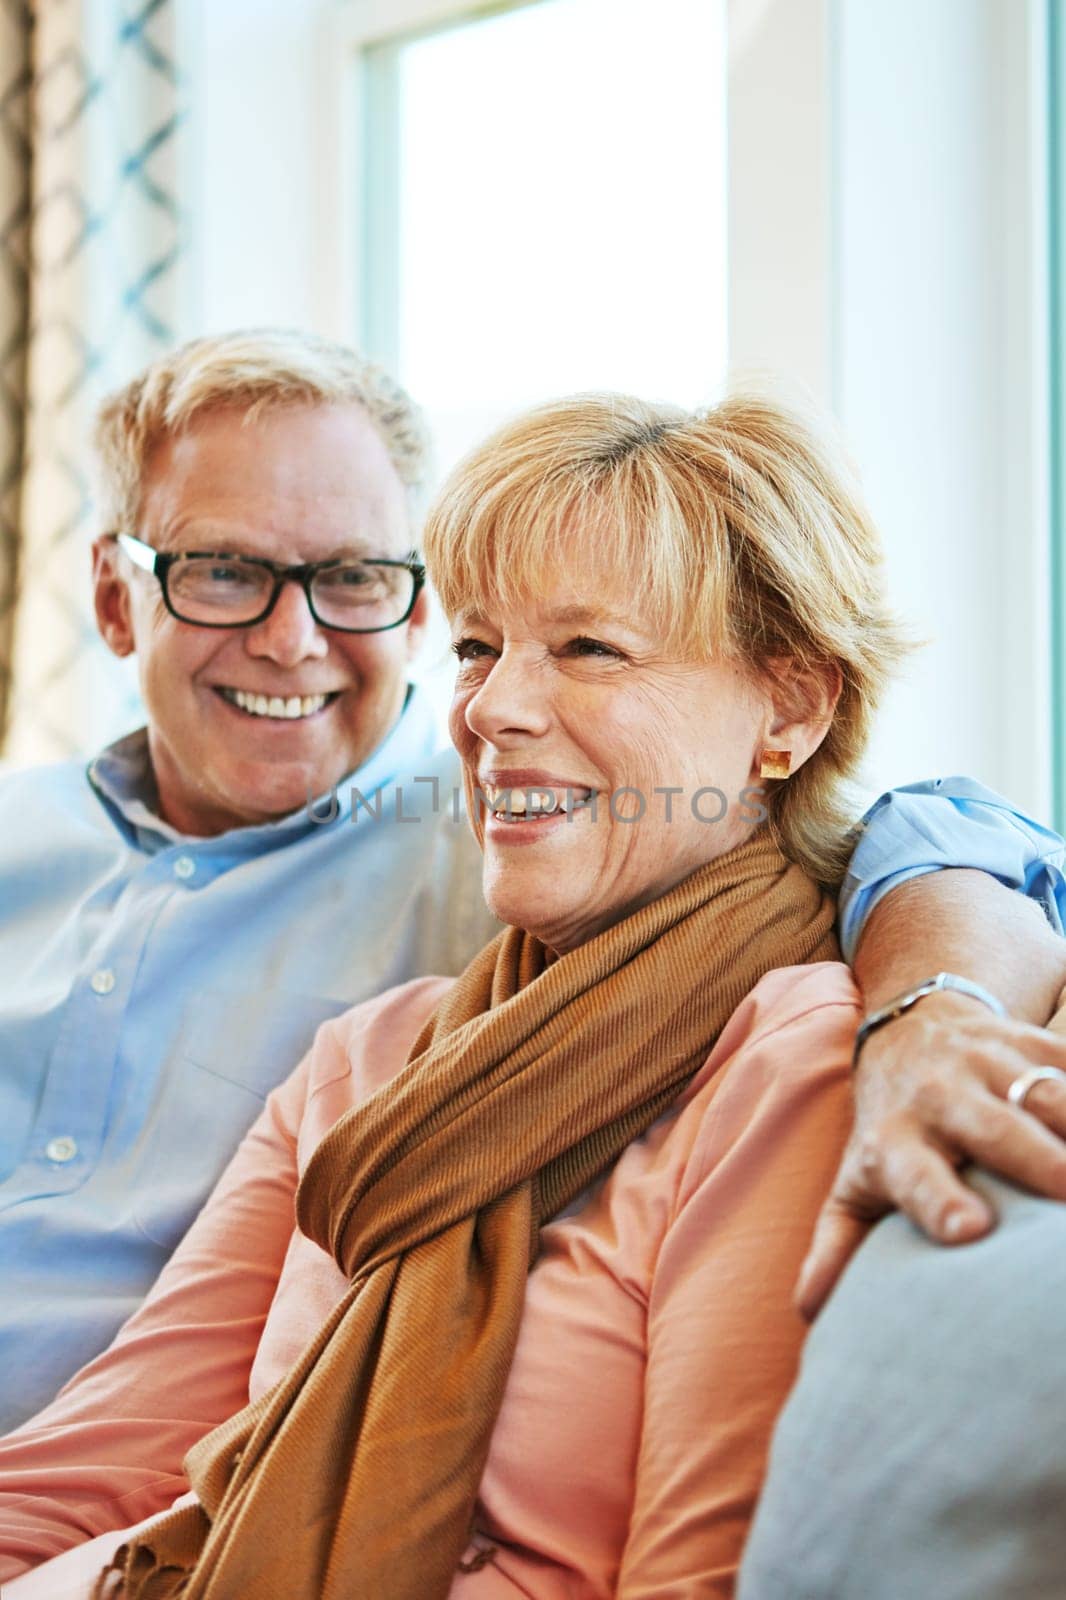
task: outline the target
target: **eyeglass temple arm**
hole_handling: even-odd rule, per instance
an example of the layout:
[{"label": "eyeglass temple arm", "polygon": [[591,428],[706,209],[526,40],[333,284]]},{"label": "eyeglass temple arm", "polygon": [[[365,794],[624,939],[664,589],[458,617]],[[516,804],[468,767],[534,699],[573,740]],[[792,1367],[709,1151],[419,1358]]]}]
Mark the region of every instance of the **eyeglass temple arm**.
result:
[{"label": "eyeglass temple arm", "polygon": [[134,563],[149,573],[156,574],[158,557],[156,552],[134,536],[118,531],[115,535],[115,539],[120,548],[127,554]]}]

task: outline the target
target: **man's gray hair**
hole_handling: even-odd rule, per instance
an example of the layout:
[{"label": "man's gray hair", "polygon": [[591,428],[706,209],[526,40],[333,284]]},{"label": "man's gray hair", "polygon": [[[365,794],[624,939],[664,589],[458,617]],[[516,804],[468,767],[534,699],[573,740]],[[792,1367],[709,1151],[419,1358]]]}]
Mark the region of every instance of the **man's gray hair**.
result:
[{"label": "man's gray hair", "polygon": [[100,457],[104,528],[136,527],[146,465],[153,449],[163,440],[183,430],[197,414],[209,408],[234,407],[249,420],[268,406],[356,404],[363,407],[380,433],[400,479],[408,489],[413,513],[419,505],[429,466],[429,437],[421,412],[400,385],[374,363],[347,346],[299,331],[267,328],[241,331],[194,340],[160,358],[100,405],[94,441]]}]

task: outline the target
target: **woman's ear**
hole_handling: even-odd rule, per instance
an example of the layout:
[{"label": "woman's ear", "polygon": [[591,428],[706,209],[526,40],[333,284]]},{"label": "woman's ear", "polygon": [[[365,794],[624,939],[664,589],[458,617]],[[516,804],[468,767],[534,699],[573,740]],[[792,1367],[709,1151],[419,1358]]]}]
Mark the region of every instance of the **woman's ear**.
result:
[{"label": "woman's ear", "polygon": [[128,585],[119,570],[119,552],[113,539],[99,538],[92,545],[92,578],[95,616],[100,634],[114,654],[119,657],[126,657],[133,653],[135,645],[131,614],[131,598]]},{"label": "woman's ear", "polygon": [[843,687],[840,665],[834,661],[804,665],[791,658],[775,658],[765,664],[766,682],[770,704],[764,743],[766,751],[790,752],[789,773],[795,773],[819,747],[827,733]]}]

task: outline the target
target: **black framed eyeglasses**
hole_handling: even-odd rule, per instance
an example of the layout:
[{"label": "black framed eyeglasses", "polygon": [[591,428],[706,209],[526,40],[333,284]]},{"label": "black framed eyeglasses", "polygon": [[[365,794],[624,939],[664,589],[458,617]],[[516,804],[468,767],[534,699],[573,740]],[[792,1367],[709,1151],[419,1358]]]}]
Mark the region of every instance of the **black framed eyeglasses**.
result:
[{"label": "black framed eyeglasses", "polygon": [[349,633],[373,633],[397,627],[408,620],[425,582],[425,569],[415,558],[336,560],[292,565],[221,551],[160,552],[129,532],[117,531],[110,535],[137,566],[157,577],[167,609],[177,620],[203,627],[229,628],[255,625],[271,615],[285,582],[296,582],[303,588],[312,617],[320,626]]}]

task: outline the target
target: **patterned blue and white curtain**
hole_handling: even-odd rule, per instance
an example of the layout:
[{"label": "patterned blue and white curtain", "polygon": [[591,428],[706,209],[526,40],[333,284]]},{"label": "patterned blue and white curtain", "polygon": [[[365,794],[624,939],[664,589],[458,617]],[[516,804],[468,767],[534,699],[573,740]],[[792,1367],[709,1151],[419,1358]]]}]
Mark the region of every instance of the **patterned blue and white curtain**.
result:
[{"label": "patterned blue and white curtain", "polygon": [[4,728],[9,697],[14,632],[15,590],[19,543],[21,489],[24,455],[25,383],[29,312],[28,238],[30,207],[30,85],[31,81],[30,16],[28,5],[0,0],[0,735]]},{"label": "patterned blue and white curtain", "polygon": [[137,699],[130,669],[113,662],[97,638],[90,605],[89,546],[96,530],[90,433],[98,399],[173,341],[182,323],[181,129],[184,119],[183,86],[177,59],[177,0],[0,0],[0,730],[7,719],[3,754],[18,764],[89,752],[133,722]]}]

